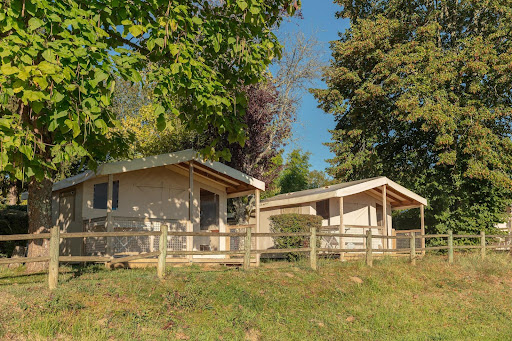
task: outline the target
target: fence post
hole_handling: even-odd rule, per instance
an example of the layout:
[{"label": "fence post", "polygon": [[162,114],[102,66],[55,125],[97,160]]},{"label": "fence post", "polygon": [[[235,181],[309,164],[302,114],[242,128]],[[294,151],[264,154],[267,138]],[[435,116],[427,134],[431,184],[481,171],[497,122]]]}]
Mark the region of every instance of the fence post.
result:
[{"label": "fence post", "polygon": [[160,254],[159,255],[157,269],[157,274],[159,278],[164,278],[165,274],[166,263],[167,253],[167,244],[168,226],[164,224],[160,226],[160,231],[159,250]]},{"label": "fence post", "polygon": [[366,264],[371,267],[373,266],[373,262],[372,245],[372,232],[371,228],[367,231],[366,236]]},{"label": "fence post", "polygon": [[485,231],[481,231],[480,233],[481,237],[481,256],[482,260],[485,259],[486,253],[486,242]]},{"label": "fence post", "polygon": [[450,230],[448,232],[448,261],[450,264],[453,263],[454,259],[453,238],[453,232],[454,231]]},{"label": "fence post", "polygon": [[248,270],[250,266],[250,261],[251,237],[251,229],[250,227],[246,227],[245,247],[245,253],[243,266],[244,270]]},{"label": "fence post", "polygon": [[415,232],[411,232],[410,237],[410,262],[412,265],[416,265],[416,243]]},{"label": "fence post", "polygon": [[315,227],[311,227],[310,244],[310,259],[311,267],[313,270],[317,270],[317,244],[316,229]]},{"label": "fence post", "polygon": [[49,289],[53,290],[57,287],[58,283],[59,265],[60,241],[60,230],[59,226],[53,226],[51,229],[49,249],[50,256],[49,265],[49,275],[48,279],[49,283]]}]

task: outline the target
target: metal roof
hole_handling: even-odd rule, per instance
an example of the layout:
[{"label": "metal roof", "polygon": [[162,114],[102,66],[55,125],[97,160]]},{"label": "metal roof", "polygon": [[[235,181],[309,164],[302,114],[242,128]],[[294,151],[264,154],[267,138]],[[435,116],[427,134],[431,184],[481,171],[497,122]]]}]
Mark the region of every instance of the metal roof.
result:
[{"label": "metal roof", "polygon": [[172,153],[146,157],[131,160],[114,162],[101,164],[95,172],[90,170],[57,182],[53,186],[53,191],[55,191],[77,185],[95,177],[153,168],[158,167],[174,165],[183,167],[186,163],[192,162],[195,168],[202,177],[213,178],[217,180],[221,179],[225,180],[226,187],[232,187],[227,193],[234,193],[254,189],[265,190],[265,183],[259,180],[221,163],[214,161],[209,161],[202,159],[196,151],[191,149],[181,151]]},{"label": "metal roof", "polygon": [[286,206],[328,199],[334,197],[343,197],[364,192],[369,192],[374,196],[382,195],[379,188],[386,184],[387,188],[387,199],[394,208],[401,209],[416,207],[420,205],[427,205],[427,200],[415,193],[391,180],[386,177],[375,177],[332,185],[319,188],[283,194],[263,200],[261,203],[261,209],[279,206]]}]

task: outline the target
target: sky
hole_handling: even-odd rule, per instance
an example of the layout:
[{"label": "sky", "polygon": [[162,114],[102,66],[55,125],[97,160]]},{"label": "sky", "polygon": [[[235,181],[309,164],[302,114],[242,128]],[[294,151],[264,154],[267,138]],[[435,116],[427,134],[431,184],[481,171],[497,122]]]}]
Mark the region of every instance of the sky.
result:
[{"label": "sky", "polygon": [[[300,148],[311,153],[310,159],[311,169],[324,170],[329,165],[325,160],[333,156],[328,147],[323,145],[324,142],[329,142],[331,136],[328,130],[335,127],[333,116],[318,108],[318,103],[314,97],[308,92],[304,91],[301,105],[298,111],[298,120],[293,129],[293,141],[286,147],[285,152],[288,152],[296,148]],[[344,19],[335,19],[335,13],[340,10],[340,6],[332,3],[332,0],[302,0],[302,9],[303,19],[293,19],[292,21],[283,23],[279,29],[279,33],[290,33],[302,31],[306,36],[315,35],[318,40],[321,44],[321,51],[318,51],[327,65],[331,57],[331,52],[329,48],[329,42],[338,39],[338,32],[343,31],[349,27],[349,21]],[[319,79],[313,85],[313,87],[324,88],[325,84]]]}]

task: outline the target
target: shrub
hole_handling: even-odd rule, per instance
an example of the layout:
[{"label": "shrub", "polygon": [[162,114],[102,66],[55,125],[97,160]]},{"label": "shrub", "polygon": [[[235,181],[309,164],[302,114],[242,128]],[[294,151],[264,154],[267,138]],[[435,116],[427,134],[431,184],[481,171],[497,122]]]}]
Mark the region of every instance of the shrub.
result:
[{"label": "shrub", "polygon": [[[271,232],[276,233],[307,232],[309,233],[312,227],[317,228],[317,232],[321,227],[322,223],[322,217],[313,215],[299,214],[291,213],[293,214],[287,214],[275,215],[270,217],[270,228]],[[309,236],[292,236],[288,237],[273,237],[274,244],[276,249],[288,249],[305,247],[309,247]],[[304,253],[292,252],[285,255],[289,260],[296,260],[304,255]]]},{"label": "shrub", "polygon": [[[23,234],[28,233],[28,215],[26,210],[26,206],[9,206],[6,208],[0,210],[0,235]],[[14,249],[17,245],[24,246],[28,243],[25,241],[10,241],[8,242],[0,242],[0,257],[5,256],[10,257]]]}]

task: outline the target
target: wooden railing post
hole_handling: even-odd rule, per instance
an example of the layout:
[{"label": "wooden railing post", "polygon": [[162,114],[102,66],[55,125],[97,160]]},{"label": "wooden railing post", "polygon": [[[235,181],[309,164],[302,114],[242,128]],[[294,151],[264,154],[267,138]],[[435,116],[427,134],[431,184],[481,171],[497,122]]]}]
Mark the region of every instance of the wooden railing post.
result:
[{"label": "wooden railing post", "polygon": [[371,267],[373,266],[373,262],[372,245],[372,231],[373,230],[369,229],[366,234],[366,264]]},{"label": "wooden railing post", "polygon": [[480,233],[481,237],[481,256],[482,260],[485,259],[486,253],[486,242],[485,231],[481,231]]},{"label": "wooden railing post", "polygon": [[450,230],[448,232],[448,261],[451,265],[453,263],[454,259],[453,239],[453,232],[454,231]]},{"label": "wooden railing post", "polygon": [[311,268],[316,271],[317,269],[317,242],[316,231],[316,227],[311,227],[310,244],[310,258]]},{"label": "wooden railing post", "polygon": [[251,229],[252,228],[248,227],[246,229],[245,246],[245,250],[244,261],[243,266],[244,270],[248,270],[250,266],[250,260],[251,254],[250,256],[251,242]]},{"label": "wooden railing post", "polygon": [[410,262],[412,265],[416,265],[416,243],[415,232],[411,232],[410,237]]},{"label": "wooden railing post", "polygon": [[50,252],[49,269],[49,275],[48,279],[49,283],[49,289],[53,290],[57,287],[58,283],[59,265],[60,241],[60,230],[59,226],[53,226],[51,229],[50,235],[49,254]]},{"label": "wooden railing post", "polygon": [[166,263],[167,253],[167,244],[168,226],[164,224],[160,226],[160,232],[161,232],[160,236],[159,245],[159,253],[157,269],[157,274],[159,278],[164,278],[165,274]]}]

